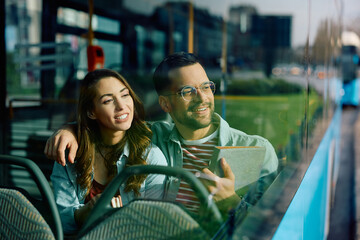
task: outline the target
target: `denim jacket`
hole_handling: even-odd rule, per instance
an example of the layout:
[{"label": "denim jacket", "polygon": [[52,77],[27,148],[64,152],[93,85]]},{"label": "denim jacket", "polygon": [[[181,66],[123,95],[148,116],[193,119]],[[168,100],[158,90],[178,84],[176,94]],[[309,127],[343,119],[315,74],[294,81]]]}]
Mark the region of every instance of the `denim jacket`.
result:
[{"label": "denim jacket", "polygon": [[[278,164],[278,159],[274,149],[268,140],[262,137],[254,135],[249,135],[236,129],[230,127],[228,123],[217,114],[216,115],[216,119],[219,126],[219,138],[218,146],[262,146],[266,148],[265,157],[261,172],[260,178],[255,190],[252,192],[253,196],[248,197],[249,201],[248,203],[254,203],[259,199],[269,184],[269,180],[264,180],[265,177],[271,174],[272,176],[277,172]],[[181,147],[181,137],[174,124],[167,122],[154,122],[151,126],[153,133],[152,141],[162,150],[168,162],[168,166],[183,167],[183,155]],[[181,182],[176,177],[168,177],[166,185],[165,198],[169,200],[175,200]]]},{"label": "denim jacket", "polygon": [[[64,167],[55,162],[51,178],[53,185],[55,198],[62,222],[64,233],[70,234],[77,232],[78,228],[74,218],[74,214],[75,210],[83,206],[87,189],[81,189],[79,185],[76,182],[76,175],[75,166],[72,164],[68,164]],[[141,197],[155,199],[163,199],[164,187],[165,175],[149,175],[142,184],[140,190]],[[166,159],[159,148],[153,144],[146,149],[148,150],[147,165],[167,165]],[[129,152],[129,148],[127,144],[126,145],[123,152],[116,163],[118,173],[122,171],[128,158]],[[120,193],[122,200],[124,206],[135,197],[133,192],[124,192],[124,186],[120,186]]]}]

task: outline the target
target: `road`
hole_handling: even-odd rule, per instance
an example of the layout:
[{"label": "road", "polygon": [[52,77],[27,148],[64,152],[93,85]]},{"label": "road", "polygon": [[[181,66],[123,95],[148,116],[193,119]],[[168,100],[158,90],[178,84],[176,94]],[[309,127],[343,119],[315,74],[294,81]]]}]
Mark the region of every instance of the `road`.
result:
[{"label": "road", "polygon": [[355,151],[354,147],[360,143],[354,143],[354,128],[358,115],[358,110],[353,108],[348,108],[343,110],[342,117],[340,155],[340,159],[338,179],[335,191],[335,195],[330,215],[330,227],[328,236],[328,240],[351,239],[355,239],[355,204],[354,181],[355,157]]}]

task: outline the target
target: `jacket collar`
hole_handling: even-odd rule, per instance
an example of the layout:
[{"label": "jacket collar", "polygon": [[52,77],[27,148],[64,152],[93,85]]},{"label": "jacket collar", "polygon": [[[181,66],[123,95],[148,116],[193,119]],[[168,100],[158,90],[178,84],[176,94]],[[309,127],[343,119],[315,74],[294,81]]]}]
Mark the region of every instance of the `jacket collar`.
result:
[{"label": "jacket collar", "polygon": [[219,140],[218,145],[221,146],[232,146],[233,144],[233,140],[232,138],[230,129],[231,129],[229,125],[219,114],[215,113],[217,118],[219,119]]},{"label": "jacket collar", "polygon": [[121,157],[125,155],[127,158],[129,155],[129,153],[130,151],[128,142],[126,142],[124,147],[123,154],[122,152]]}]

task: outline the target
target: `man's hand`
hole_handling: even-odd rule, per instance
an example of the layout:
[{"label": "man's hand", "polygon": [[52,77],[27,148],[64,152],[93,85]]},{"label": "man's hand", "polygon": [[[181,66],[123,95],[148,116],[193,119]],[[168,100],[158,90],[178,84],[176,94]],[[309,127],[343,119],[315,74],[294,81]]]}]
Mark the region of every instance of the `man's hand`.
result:
[{"label": "man's hand", "polygon": [[224,177],[222,178],[221,178],[217,176],[208,169],[203,169],[203,173],[208,174],[209,178],[216,179],[215,184],[216,185],[207,185],[208,189],[210,193],[214,194],[214,195],[213,199],[216,201],[220,201],[228,198],[236,194],[234,188],[235,181],[235,177],[230,167],[227,163],[224,158],[221,158],[220,163],[220,165],[224,173]]},{"label": "man's hand", "polygon": [[74,130],[72,126],[66,126],[66,128],[62,128],[58,130],[47,140],[46,145],[44,150],[44,154],[50,159],[54,160],[63,166],[65,166],[66,162],[65,155],[65,150],[69,148],[68,160],[70,163],[74,163],[75,155],[76,157],[76,152],[78,148],[78,144],[75,135]]},{"label": "man's hand", "polygon": [[223,179],[217,176],[208,169],[204,169],[203,172],[208,175],[208,179],[214,179],[213,184],[206,184],[209,191],[213,196],[213,199],[216,203],[221,213],[226,217],[229,211],[229,210],[235,208],[241,202],[241,198],[236,194],[234,184],[235,186],[235,177],[230,167],[227,163],[224,158],[221,158],[220,165],[222,169],[224,174]]}]

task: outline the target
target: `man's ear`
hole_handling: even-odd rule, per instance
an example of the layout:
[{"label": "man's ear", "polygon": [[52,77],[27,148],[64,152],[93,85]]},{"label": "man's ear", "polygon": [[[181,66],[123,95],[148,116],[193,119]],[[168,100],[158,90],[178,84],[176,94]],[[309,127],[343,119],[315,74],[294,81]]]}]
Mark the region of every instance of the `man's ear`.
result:
[{"label": "man's ear", "polygon": [[96,118],[96,117],[93,113],[88,111],[87,114],[87,115],[90,119],[95,120]]},{"label": "man's ear", "polygon": [[161,107],[164,112],[169,113],[171,110],[171,105],[168,98],[164,96],[159,96],[159,103]]}]

